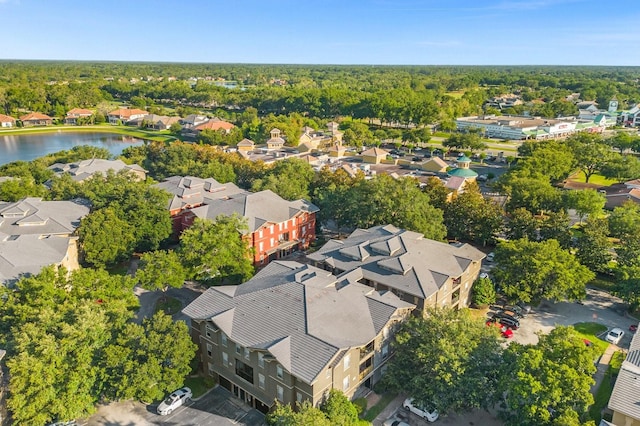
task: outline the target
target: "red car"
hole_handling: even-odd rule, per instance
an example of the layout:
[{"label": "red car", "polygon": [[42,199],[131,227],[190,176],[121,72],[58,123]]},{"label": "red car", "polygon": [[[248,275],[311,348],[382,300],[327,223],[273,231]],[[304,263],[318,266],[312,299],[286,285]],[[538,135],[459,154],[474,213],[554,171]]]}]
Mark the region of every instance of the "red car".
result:
[{"label": "red car", "polygon": [[500,330],[501,336],[507,339],[512,338],[513,336],[513,330],[508,327],[492,319],[489,319],[486,323],[487,326],[494,326],[499,328]]},{"label": "red car", "polygon": [[639,326],[635,324],[631,324],[633,325],[630,325],[629,330],[630,331],[634,333],[637,331],[638,327]]}]

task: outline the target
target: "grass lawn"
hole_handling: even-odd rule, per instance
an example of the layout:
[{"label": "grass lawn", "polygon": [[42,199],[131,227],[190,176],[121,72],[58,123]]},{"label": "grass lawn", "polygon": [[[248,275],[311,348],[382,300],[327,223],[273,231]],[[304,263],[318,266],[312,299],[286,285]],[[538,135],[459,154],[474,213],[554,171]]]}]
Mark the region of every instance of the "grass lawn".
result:
[{"label": "grass lawn", "polygon": [[107,269],[108,272],[113,275],[123,275],[121,276],[127,275],[129,268],[129,263],[127,262],[123,262],[125,263],[120,263],[115,265],[108,268]]},{"label": "grass lawn", "polygon": [[464,95],[465,91],[448,91],[450,92],[445,92],[445,95],[449,96],[455,99],[459,99]]},{"label": "grass lawn", "polygon": [[185,380],[184,386],[188,387],[192,390],[193,398],[197,398],[201,396],[209,390],[215,386],[215,382],[211,378],[207,378],[199,376],[195,376],[193,377],[187,377]]},{"label": "grass lawn", "polygon": [[383,394],[378,402],[367,410],[361,418],[366,421],[371,422],[376,418],[397,395],[397,394],[392,392],[388,392]]},{"label": "grass lawn", "polygon": [[[605,178],[603,175],[595,174],[590,177],[589,182],[591,184],[599,185],[604,186],[608,186],[617,183],[617,181]],[[576,182],[585,183],[585,176],[583,172],[577,172],[570,176],[568,179]]]},{"label": "grass lawn", "polygon": [[573,325],[574,328],[579,335],[584,339],[591,341],[597,350],[599,356],[603,354],[609,344],[597,336],[607,331],[607,327],[601,324],[592,322],[585,322],[583,323],[577,323]]},{"label": "grass lawn", "polygon": [[164,311],[168,315],[172,315],[178,312],[182,309],[182,303],[180,300],[170,297],[164,296],[160,298],[156,303],[155,312]]},{"label": "grass lawn", "polygon": [[617,376],[625,356],[621,350],[614,353],[609,365],[609,367],[602,382],[594,396],[594,404],[589,409],[589,414],[591,418],[597,424],[601,421],[601,413],[608,403],[613,389],[614,379]]},{"label": "grass lawn", "polygon": [[602,290],[609,291],[613,290],[615,286],[614,278],[606,275],[598,274],[596,278],[588,283],[588,286],[594,287]]}]

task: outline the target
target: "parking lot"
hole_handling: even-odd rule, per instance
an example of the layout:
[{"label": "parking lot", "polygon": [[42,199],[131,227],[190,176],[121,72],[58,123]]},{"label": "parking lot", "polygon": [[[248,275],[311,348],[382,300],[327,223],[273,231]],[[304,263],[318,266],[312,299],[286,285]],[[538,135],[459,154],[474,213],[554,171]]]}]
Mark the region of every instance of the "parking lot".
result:
[{"label": "parking lot", "polygon": [[85,426],[149,426],[153,425],[174,426],[209,426],[240,425],[255,426],[266,425],[263,414],[256,410],[249,407],[235,398],[225,389],[219,386],[214,389],[196,401],[190,401],[184,406],[180,407],[168,416],[161,416],[156,413],[157,404],[146,405],[138,402],[126,401],[100,406],[97,413],[89,419],[78,423]]}]

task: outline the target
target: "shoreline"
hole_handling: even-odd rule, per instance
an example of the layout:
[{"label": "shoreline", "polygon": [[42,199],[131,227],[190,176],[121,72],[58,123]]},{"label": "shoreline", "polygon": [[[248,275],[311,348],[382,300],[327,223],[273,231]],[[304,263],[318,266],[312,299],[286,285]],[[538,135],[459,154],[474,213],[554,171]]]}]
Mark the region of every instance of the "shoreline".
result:
[{"label": "shoreline", "polygon": [[139,139],[164,142],[166,143],[178,140],[176,137],[167,133],[161,133],[157,131],[153,131],[145,130],[123,126],[105,125],[89,125],[85,126],[50,126],[6,129],[0,130],[0,137],[4,135],[18,135],[39,134],[62,133],[107,133],[118,134],[135,137]]}]

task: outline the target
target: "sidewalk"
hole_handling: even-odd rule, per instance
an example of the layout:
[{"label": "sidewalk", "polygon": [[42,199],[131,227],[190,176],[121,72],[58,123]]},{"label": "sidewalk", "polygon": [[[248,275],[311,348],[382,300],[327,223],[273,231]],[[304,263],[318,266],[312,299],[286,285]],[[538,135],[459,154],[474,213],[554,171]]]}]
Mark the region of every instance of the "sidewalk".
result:
[{"label": "sidewalk", "polygon": [[384,409],[372,422],[373,426],[382,426],[384,421],[393,416],[400,406],[401,407],[405,397],[404,395],[400,394],[387,405]]},{"label": "sidewalk", "polygon": [[596,393],[605,376],[609,366],[612,356],[616,351],[620,349],[617,345],[610,344],[607,348],[597,364],[597,370],[593,377],[595,381],[591,388],[591,393],[595,396]]}]

